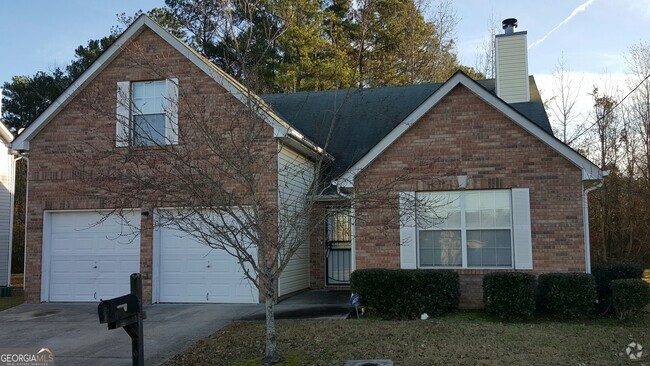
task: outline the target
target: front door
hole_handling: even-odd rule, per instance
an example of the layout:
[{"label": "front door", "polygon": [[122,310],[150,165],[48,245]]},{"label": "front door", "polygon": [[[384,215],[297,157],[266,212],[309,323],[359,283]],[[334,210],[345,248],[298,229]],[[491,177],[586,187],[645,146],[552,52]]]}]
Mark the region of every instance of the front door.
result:
[{"label": "front door", "polygon": [[326,229],[326,285],[348,285],[351,271],[351,218],[349,208],[331,208],[327,210]]}]

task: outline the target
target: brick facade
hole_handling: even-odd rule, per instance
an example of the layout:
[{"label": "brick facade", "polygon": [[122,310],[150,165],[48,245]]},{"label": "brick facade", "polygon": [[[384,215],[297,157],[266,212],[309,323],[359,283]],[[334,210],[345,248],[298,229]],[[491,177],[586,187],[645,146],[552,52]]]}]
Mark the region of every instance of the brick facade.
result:
[{"label": "brick facade", "polygon": [[[355,178],[356,195],[374,197],[371,203],[357,204],[355,215],[356,268],[400,268],[398,191],[457,190],[456,175],[469,175],[468,189],[530,188],[534,273],[585,270],[581,170],[462,86],[458,86]],[[144,148],[132,155],[115,147],[116,84],[120,81],[140,81],[178,78],[180,89],[179,116],[180,150],[186,152],[183,157],[197,162],[218,159],[200,143],[206,134],[218,136],[226,131],[235,135],[251,133],[240,119],[250,111],[206,74],[149,29],[145,29],[87,85],[30,141],[25,283],[25,295],[28,302],[40,302],[43,231],[43,213],[47,210],[115,209],[118,200],[122,207],[139,208],[150,213],[157,207],[170,207],[170,198],[154,191],[122,201],[86,184],[84,164],[92,169],[123,171],[125,166],[134,166],[146,158],[148,171],[153,178],[163,179],[168,166],[162,160],[156,166],[156,149]],[[262,178],[259,184],[269,217],[277,217],[277,145],[271,127],[256,119],[256,154],[266,157],[254,165]],[[140,267],[143,278],[145,303],[152,301],[153,226],[152,215],[141,217],[141,244]],[[310,239],[310,288],[325,288],[325,233],[322,225],[312,232]],[[492,270],[461,269],[461,307],[480,307],[482,275]],[[325,209],[341,202],[319,202],[314,209],[312,222],[321,222]],[[222,185],[233,192],[242,192],[241,183],[223,177]],[[197,119],[208,122],[204,131],[188,123]],[[371,193],[383,184],[391,185],[391,189]],[[275,235],[271,227],[268,235]]]},{"label": "brick facade", "polygon": [[[27,219],[25,296],[28,303],[45,300],[40,298],[43,231],[43,212],[47,210],[114,209],[118,199],[112,200],[95,188],[87,188],[87,180],[81,179],[84,174],[83,165],[106,171],[139,165],[140,158],[145,159],[151,176],[163,179],[168,165],[163,161],[156,167],[156,148],[142,148],[135,159],[124,149],[115,148],[117,81],[140,81],[178,78],[180,91],[179,106],[179,118],[180,141],[178,148],[184,159],[204,160],[219,159],[199,143],[206,134],[217,136],[227,130],[233,135],[251,133],[242,123],[242,116],[248,116],[246,107],[189,60],[149,29],[145,29],[129,44],[44,127],[30,142],[29,169],[29,190]],[[259,185],[264,189],[260,194],[270,211],[276,210],[277,201],[277,142],[269,125],[256,119],[256,153],[265,159],[255,165],[262,178]],[[153,241],[152,216],[141,216],[141,271],[143,275],[144,301],[150,304],[152,297],[152,245]],[[169,207],[170,198],[157,195],[153,189],[150,194],[124,201],[124,207],[140,208],[151,213],[155,207]],[[242,192],[241,185],[233,180],[223,179],[224,186],[233,192]],[[200,131],[196,124],[191,126],[188,121],[203,121],[207,130]],[[276,217],[271,211],[269,217]]]},{"label": "brick facade", "polygon": [[[398,191],[451,190],[458,189],[456,175],[469,175],[468,189],[529,188],[530,194],[533,254],[533,273],[577,271],[585,271],[585,255],[583,226],[581,170],[542,142],[462,86],[457,86],[389,147],[383,153],[355,178],[355,192],[368,196],[377,186],[396,182],[390,191],[378,191],[376,201],[386,203],[379,206],[361,202],[356,209],[356,268],[400,268]],[[492,270],[461,269],[461,307],[474,308],[482,306],[482,275]]]}]

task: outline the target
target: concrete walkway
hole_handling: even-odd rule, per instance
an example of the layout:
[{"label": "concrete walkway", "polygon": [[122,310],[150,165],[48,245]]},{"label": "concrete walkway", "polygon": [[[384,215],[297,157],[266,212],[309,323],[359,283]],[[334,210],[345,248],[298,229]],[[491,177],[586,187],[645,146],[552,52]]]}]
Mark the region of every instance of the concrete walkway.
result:
[{"label": "concrete walkway", "polygon": [[[323,289],[319,290],[309,290],[293,296],[282,301],[275,306],[275,319],[317,319],[321,320],[328,319],[336,320],[341,319],[346,319],[350,312],[350,308],[348,304],[350,293],[343,291],[337,291]],[[247,316],[243,316],[240,320],[261,320],[265,319],[265,313],[254,313]]]},{"label": "concrete walkway", "polygon": [[[98,324],[97,303],[44,303],[40,304],[25,304],[0,312],[0,348],[32,348],[36,351],[47,347],[53,352],[56,365],[85,365],[102,366],[131,364],[131,340],[123,329],[108,330],[106,324]],[[199,340],[212,334],[234,320],[264,320],[264,304],[157,304],[145,306],[147,317],[144,324],[145,342],[145,364],[158,365],[178,353],[192,346]],[[285,300],[276,306],[277,319],[343,319],[349,311],[346,304],[349,294],[320,290],[306,292]]]}]

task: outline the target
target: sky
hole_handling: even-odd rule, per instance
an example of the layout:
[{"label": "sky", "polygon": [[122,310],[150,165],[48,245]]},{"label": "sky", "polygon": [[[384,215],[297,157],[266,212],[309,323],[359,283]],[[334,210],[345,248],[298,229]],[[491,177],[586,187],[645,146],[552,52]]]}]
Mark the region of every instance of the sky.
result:
[{"label": "sky", "polygon": [[[650,40],[650,0],[551,0],[543,1],[521,0],[455,0],[452,5],[459,19],[456,29],[457,45],[456,50],[462,64],[475,67],[477,54],[488,34],[488,22],[490,18],[500,20],[513,17],[519,20],[517,31],[527,31],[528,43],[529,73],[535,75],[544,99],[552,96],[552,71],[559,58],[563,55],[570,70],[582,80],[583,94],[591,89],[591,84],[602,82],[601,74],[608,73],[608,83],[624,91],[629,88],[625,82],[625,55],[631,45]],[[13,75],[32,75],[38,71],[66,65],[73,59],[75,48],[91,39],[98,39],[109,34],[112,26],[118,25],[116,13],[131,15],[140,9],[145,11],[165,4],[162,0],[0,0],[0,35],[0,83],[10,80]],[[587,109],[589,102],[587,97],[582,102]]]}]

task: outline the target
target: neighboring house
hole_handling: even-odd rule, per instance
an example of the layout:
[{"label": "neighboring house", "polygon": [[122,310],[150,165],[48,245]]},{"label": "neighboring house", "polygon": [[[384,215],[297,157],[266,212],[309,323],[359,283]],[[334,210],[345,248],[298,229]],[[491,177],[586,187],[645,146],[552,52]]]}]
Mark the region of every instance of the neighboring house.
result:
[{"label": "neighboring house", "polygon": [[[590,271],[586,195],[600,184],[605,174],[592,163],[554,137],[533,78],[528,76],[525,32],[514,32],[513,24],[508,22],[505,34],[496,37],[497,80],[474,81],[460,71],[442,84],[261,96],[269,107],[260,110],[259,123],[265,126],[265,138],[283,148],[267,151],[277,162],[261,174],[279,208],[287,206],[285,187],[293,186],[294,200],[301,200],[308,192],[308,176],[313,170],[312,155],[324,149],[334,158],[313,216],[326,215],[325,225],[304,242],[279,280],[280,297],[308,288],[348,287],[350,271],[362,268],[452,268],[460,273],[462,307],[481,306],[481,275],[497,270],[539,272]],[[257,302],[260,298],[237,272],[237,261],[218,251],[206,252],[206,248],[188,242],[169,229],[153,230],[148,213],[163,209],[154,205],[132,208],[127,218],[140,227],[140,234],[129,247],[107,239],[107,234],[121,231],[119,222],[107,221],[95,229],[79,230],[98,220],[98,210],[115,208],[104,206],[101,200],[76,197],[61,189],[75,184],[75,176],[62,157],[82,140],[101,146],[109,140],[128,144],[127,133],[116,121],[131,116],[121,97],[133,98],[146,83],[168,98],[179,98],[173,85],[201,85],[191,97],[204,102],[207,114],[221,107],[242,108],[249,95],[240,85],[144,15],[134,22],[103,55],[12,144],[12,150],[30,154],[25,290],[28,301],[94,301],[128,291],[127,273],[143,272],[146,302]],[[142,44],[148,58],[166,61],[166,78],[152,83],[148,72],[127,65],[121,54],[126,44]],[[86,119],[88,90],[101,90],[108,119]],[[391,189],[375,192],[375,200],[384,203],[380,209],[361,201],[352,207],[348,197],[370,195],[381,182],[392,182]],[[410,202],[439,201],[437,212],[418,212],[418,220],[406,213]],[[161,127],[171,141],[178,142],[177,130],[183,131],[184,116],[180,114]],[[223,270],[198,274],[188,270],[187,263],[215,260]]]},{"label": "neighboring house", "polygon": [[13,140],[13,135],[3,122],[0,120],[0,219],[0,286],[9,286],[11,279],[11,260],[13,208],[14,180],[14,160],[7,145]]}]

